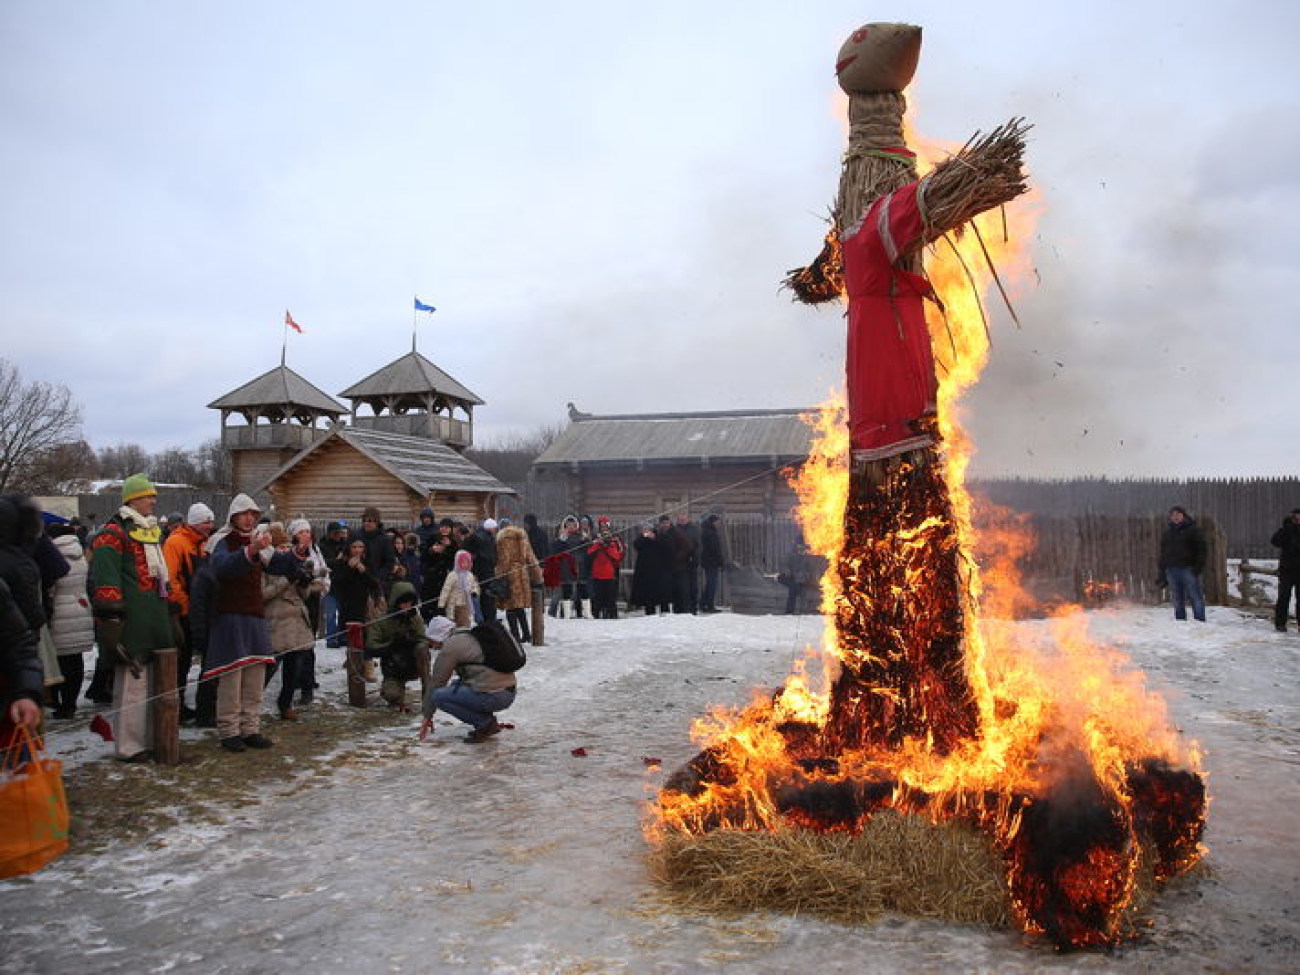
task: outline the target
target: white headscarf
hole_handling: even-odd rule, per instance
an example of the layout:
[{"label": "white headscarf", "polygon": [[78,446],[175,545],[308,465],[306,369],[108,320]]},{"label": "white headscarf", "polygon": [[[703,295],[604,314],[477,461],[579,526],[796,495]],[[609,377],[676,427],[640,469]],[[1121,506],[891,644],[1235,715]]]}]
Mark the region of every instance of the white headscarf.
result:
[{"label": "white headscarf", "polygon": [[241,492],[233,498],[228,513],[226,521],[222,528],[211,535],[205,545],[205,552],[212,553],[223,538],[234,531],[233,522],[234,516],[245,511],[252,511],[260,513],[261,509],[251,497]]}]

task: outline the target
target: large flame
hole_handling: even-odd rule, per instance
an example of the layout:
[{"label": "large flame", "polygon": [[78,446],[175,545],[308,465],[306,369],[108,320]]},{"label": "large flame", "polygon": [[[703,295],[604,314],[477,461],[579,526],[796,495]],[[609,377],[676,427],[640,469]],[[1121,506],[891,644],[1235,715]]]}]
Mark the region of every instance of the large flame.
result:
[{"label": "large flame", "polygon": [[[1017,609],[1026,603],[1016,566],[1033,544],[1022,522],[1006,513],[974,530],[974,505],[964,483],[973,448],[961,424],[961,397],[979,378],[989,353],[989,327],[984,303],[999,285],[1012,290],[1030,275],[1027,254],[1014,242],[1030,240],[1039,205],[1032,197],[934,244],[926,268],[943,305],[932,309],[929,322],[940,382],[940,424],[947,503],[920,514],[893,538],[886,557],[907,561],[956,533],[955,573],[960,579],[962,665],[976,717],[942,713],[947,701],[918,692],[919,705],[888,699],[898,692],[876,687],[871,706],[932,709],[927,720],[951,735],[903,735],[886,747],[841,735],[833,760],[827,757],[827,730],[836,719],[830,690],[842,668],[861,666],[870,645],[840,646],[844,628],[827,627],[824,642],[774,696],[760,696],[741,711],[718,709],[696,723],[692,734],[704,749],[693,764],[696,788],[662,793],[651,830],[697,833],[722,827],[753,830],[793,823],[815,829],[858,829],[875,808],[922,811],[936,820],[960,816],[988,831],[1007,860],[1014,908],[1026,930],[1045,930],[1059,944],[1110,944],[1136,881],[1139,835],[1159,834],[1158,877],[1186,870],[1202,853],[1199,841],[1204,806],[1199,753],[1171,727],[1163,701],[1147,689],[1144,677],[1120,652],[1091,638],[1078,607],[1063,607],[1045,621],[1012,623]],[[831,566],[823,578],[821,609],[828,615],[880,613],[845,581],[845,511],[850,492],[844,398],[839,394],[807,418],[817,434],[811,456],[792,480],[799,498],[797,517],[811,549]],[[1037,861],[1038,838],[1069,799],[1109,811],[1084,828],[1072,821],[1071,833],[1087,833],[1086,848],[1053,877],[1057,889],[1073,900],[1074,917],[1097,917],[1096,923],[1067,919],[1055,928],[1045,886],[1035,874],[1055,869]],[[777,799],[783,783],[811,781],[854,787],[862,819],[844,823]],[[933,563],[921,558],[892,577],[891,586],[935,587]],[[929,166],[944,158],[946,150],[913,134],[909,140]],[[1179,802],[1197,807],[1191,815],[1170,812]],[[861,783],[880,783],[887,794],[877,797]],[[941,675],[920,672],[917,683],[938,682]]]}]

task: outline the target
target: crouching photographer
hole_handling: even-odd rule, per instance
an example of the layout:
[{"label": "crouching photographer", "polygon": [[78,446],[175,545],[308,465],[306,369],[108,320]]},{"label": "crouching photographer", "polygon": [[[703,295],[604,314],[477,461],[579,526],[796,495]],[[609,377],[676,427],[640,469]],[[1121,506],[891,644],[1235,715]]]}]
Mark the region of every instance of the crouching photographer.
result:
[{"label": "crouching photographer", "polygon": [[435,711],[441,710],[470,725],[472,729],[464,740],[471,743],[483,742],[502,731],[496,715],[514,704],[517,688],[516,672],[527,662],[522,646],[499,622],[490,621],[471,629],[455,631],[446,639],[434,663],[430,683],[431,689],[424,700],[420,739],[424,741],[432,731]]}]

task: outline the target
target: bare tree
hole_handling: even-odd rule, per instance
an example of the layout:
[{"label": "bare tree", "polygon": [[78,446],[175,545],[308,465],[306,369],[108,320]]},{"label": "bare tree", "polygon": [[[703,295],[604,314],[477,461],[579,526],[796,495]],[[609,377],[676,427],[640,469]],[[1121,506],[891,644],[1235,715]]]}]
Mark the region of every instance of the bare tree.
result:
[{"label": "bare tree", "polygon": [[99,453],[100,463],[99,476],[106,478],[124,478],[136,473],[148,472],[151,460],[149,453],[140,444],[128,443],[120,443],[116,445],[104,448]]},{"label": "bare tree", "polygon": [[0,491],[31,490],[39,486],[33,483],[34,468],[49,451],[81,440],[82,409],[73,399],[68,387],[42,381],[24,382],[16,366],[6,359],[0,358]]},{"label": "bare tree", "polygon": [[98,460],[94,451],[89,444],[83,440],[56,445],[39,453],[27,467],[22,489],[34,494],[68,495],[88,492],[92,481],[98,474]]},{"label": "bare tree", "polygon": [[231,489],[233,474],[230,453],[218,436],[204,442],[195,452],[195,458],[198,475],[196,486],[224,491]]},{"label": "bare tree", "polygon": [[561,423],[539,427],[525,433],[510,433],[487,442],[483,445],[470,448],[465,453],[468,458],[502,481],[514,487],[525,483],[533,461],[566,429]]},{"label": "bare tree", "polygon": [[154,455],[148,466],[149,471],[158,482],[194,485],[199,479],[199,469],[195,454],[177,446],[172,446]]}]

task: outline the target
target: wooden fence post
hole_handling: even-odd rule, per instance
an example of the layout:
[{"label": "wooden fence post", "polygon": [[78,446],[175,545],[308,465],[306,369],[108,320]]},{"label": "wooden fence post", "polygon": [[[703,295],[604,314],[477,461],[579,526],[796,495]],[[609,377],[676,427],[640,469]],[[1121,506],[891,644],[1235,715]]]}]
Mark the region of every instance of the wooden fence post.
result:
[{"label": "wooden fence post", "polygon": [[531,642],[534,647],[545,645],[545,590],[539,587],[532,587],[531,592]]},{"label": "wooden fence post", "polygon": [[366,707],[366,684],[364,670],[364,624],[351,622],[346,624],[347,642],[345,671],[346,673],[349,705],[356,707]]},{"label": "wooden fence post", "polygon": [[177,686],[177,653],[175,649],[154,650],[153,669],[155,698],[152,710],[152,724],[155,762],[164,765],[180,765],[179,730],[179,694]]}]

